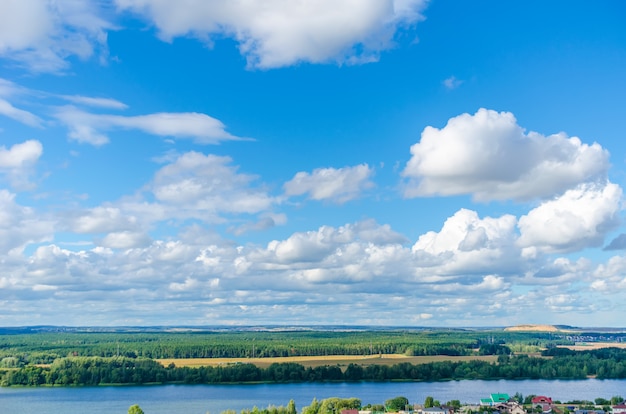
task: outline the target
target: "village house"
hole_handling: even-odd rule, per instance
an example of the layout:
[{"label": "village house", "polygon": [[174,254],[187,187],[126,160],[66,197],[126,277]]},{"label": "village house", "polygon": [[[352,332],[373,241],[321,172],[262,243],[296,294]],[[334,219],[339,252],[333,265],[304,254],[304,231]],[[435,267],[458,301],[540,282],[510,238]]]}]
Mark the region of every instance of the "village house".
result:
[{"label": "village house", "polygon": [[509,401],[510,399],[509,395],[505,393],[497,393],[493,394],[491,393],[489,398],[485,398],[480,400],[480,405],[483,406],[493,406],[500,403],[505,403]]},{"label": "village house", "polygon": [[626,404],[625,402],[621,402],[623,403],[611,407],[611,412],[614,414],[626,414]]},{"label": "village house", "polygon": [[491,407],[497,411],[502,414],[527,414],[526,411],[520,403],[516,401],[509,401],[505,403],[498,403],[492,406]]},{"label": "village house", "polygon": [[532,398],[531,403],[533,408],[539,407],[541,408],[543,413],[550,413],[552,410],[553,401],[552,401],[551,397],[541,396],[536,396]]},{"label": "village house", "polygon": [[420,414],[453,414],[454,412],[454,408],[452,407],[443,406],[441,407],[437,407],[421,408],[419,411]]}]

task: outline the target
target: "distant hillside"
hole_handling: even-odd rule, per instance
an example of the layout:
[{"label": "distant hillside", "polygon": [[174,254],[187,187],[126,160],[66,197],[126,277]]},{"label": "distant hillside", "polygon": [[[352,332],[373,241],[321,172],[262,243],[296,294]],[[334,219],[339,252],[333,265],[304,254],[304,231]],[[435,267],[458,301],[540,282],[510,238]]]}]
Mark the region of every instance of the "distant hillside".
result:
[{"label": "distant hillside", "polygon": [[553,325],[526,324],[522,324],[524,325],[519,325],[505,328],[504,331],[516,331],[543,332],[557,332],[562,330]]}]

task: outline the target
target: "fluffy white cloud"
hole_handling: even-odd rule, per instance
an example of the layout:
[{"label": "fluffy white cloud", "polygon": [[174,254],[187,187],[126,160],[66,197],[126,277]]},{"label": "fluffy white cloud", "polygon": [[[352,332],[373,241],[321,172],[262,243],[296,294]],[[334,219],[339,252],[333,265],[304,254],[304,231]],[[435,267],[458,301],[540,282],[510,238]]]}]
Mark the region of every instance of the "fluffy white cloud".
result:
[{"label": "fluffy white cloud", "polygon": [[329,200],[336,203],[341,204],[360,196],[362,192],[373,187],[374,183],[369,179],[373,175],[373,171],[367,164],[363,164],[353,167],[346,167],[337,169],[333,168],[322,168],[314,170],[311,174],[304,172],[299,172],[289,181],[284,184],[285,194],[289,196],[300,195],[308,193],[310,198],[316,200]]},{"label": "fluffy white cloud", "polygon": [[569,138],[562,133],[546,137],[534,132],[527,133],[519,126],[512,113],[480,109],[474,115],[464,114],[450,119],[443,129],[428,127],[423,130],[420,142],[411,147],[412,156],[402,173],[408,180],[405,191],[407,197],[442,195],[472,194],[476,200],[512,199],[523,200],[538,198],[548,198],[561,193],[581,183],[605,177],[609,166],[608,153],[598,144],[584,144],[576,137]]},{"label": "fluffy white cloud", "polygon": [[[568,286],[589,283],[591,294],[612,295],[606,286],[620,286],[625,260],[612,260],[613,269],[598,269],[591,280],[584,279],[589,269],[587,265],[557,258],[552,264],[542,262],[516,263],[514,272],[505,256],[480,270],[466,266],[449,266],[445,260],[460,262],[464,254],[507,251],[515,221],[508,217],[479,219],[474,212],[461,211],[446,223],[440,233],[424,235],[416,244],[425,244],[431,253],[406,246],[406,238],[371,220],[336,227],[324,226],[315,231],[297,233],[264,246],[237,246],[196,225],[189,228],[181,241],[132,242],[141,238],[139,233],[119,231],[111,234],[109,246],[74,252],[54,245],[38,247],[30,256],[2,256],[4,265],[0,285],[12,302],[0,310],[0,318],[21,317],[11,311],[17,303],[23,308],[32,300],[70,316],[69,324],[122,324],[130,313],[138,324],[179,324],[182,319],[191,324],[206,324],[206,318],[216,318],[222,323],[270,323],[279,317],[286,323],[311,323],[311,313],[318,323],[419,323],[424,317],[453,327],[469,323],[507,323],[518,314],[537,315],[537,308],[572,312],[572,318],[580,317],[578,303],[582,313],[593,307],[593,299],[582,300],[568,291]],[[44,317],[27,315],[42,323],[59,317],[52,312]],[[427,255],[435,255],[442,260],[424,261]],[[517,284],[526,284],[521,294],[515,292]],[[470,236],[483,230],[486,237]],[[523,278],[524,272],[535,274],[529,279]],[[459,249],[469,237],[474,241]],[[107,312],[107,320],[101,319],[101,312]],[[541,275],[538,269],[550,267]]]},{"label": "fluffy white cloud", "polygon": [[35,72],[57,72],[65,69],[68,65],[65,59],[71,55],[84,59],[93,55],[98,49],[103,57],[107,55],[106,40],[106,30],[113,27],[100,16],[103,12],[97,8],[102,3],[70,0],[42,1],[37,0],[8,0],[0,3],[0,58],[6,58]]},{"label": "fluffy white cloud", "polygon": [[123,211],[119,207],[107,206],[100,206],[81,212],[72,212],[71,216],[65,220],[67,227],[73,232],[81,234],[88,234],[122,231],[136,226],[137,218]]},{"label": "fluffy white cloud", "polygon": [[421,12],[427,1],[421,0],[309,0],[302,1],[278,0],[255,2],[243,0],[186,0],[182,3],[157,0],[115,0],[121,10],[130,10],[144,15],[158,28],[160,37],[166,41],[179,36],[194,36],[210,44],[211,37],[232,37],[238,42],[241,53],[246,57],[249,67],[270,68],[285,66],[300,62],[323,63],[329,62],[346,63],[357,63],[375,61],[381,51],[390,48],[395,34],[399,27],[413,24],[422,19]]},{"label": "fluffy white cloud", "polygon": [[[79,142],[99,146],[109,142],[109,138],[103,131],[114,129],[135,129],[153,135],[178,138],[189,138],[199,144],[215,144],[221,141],[241,139],[226,132],[226,127],[221,121],[201,113],[159,113],[137,116],[126,116],[88,113],[73,106],[64,106],[57,109],[55,116],[69,128],[68,137]],[[106,102],[110,106],[117,101]],[[101,105],[103,101],[95,101]]]},{"label": "fluffy white cloud", "polygon": [[47,241],[52,239],[54,223],[50,220],[43,217],[38,216],[33,209],[21,206],[15,202],[15,194],[0,188],[0,257],[5,254],[21,253],[25,246],[31,243]]},{"label": "fluffy white cloud", "polygon": [[115,232],[107,234],[100,242],[101,246],[109,248],[126,249],[144,246],[150,244],[150,237],[144,233],[138,232],[123,231],[121,232]]},{"label": "fluffy white cloud", "polygon": [[593,281],[590,286],[594,291],[598,291],[607,294],[607,295],[613,292],[620,292],[626,289],[626,257],[622,256],[615,256],[610,258],[607,262],[599,265],[593,272]]},{"label": "fluffy white cloud", "polygon": [[188,213],[192,217],[210,219],[221,213],[244,214],[253,214],[267,211],[276,201],[262,188],[255,188],[251,185],[257,178],[256,176],[239,173],[237,167],[230,165],[232,161],[229,157],[206,155],[196,152],[189,152],[182,155],[174,162],[161,168],[155,175],[149,188],[158,202],[175,209],[174,214],[183,216]]},{"label": "fluffy white cloud", "polygon": [[414,253],[421,256],[425,254],[439,267],[431,269],[431,273],[446,274],[454,274],[490,272],[508,272],[510,268],[519,266],[519,249],[515,246],[517,221],[514,216],[506,215],[496,218],[487,217],[481,220],[475,211],[462,209],[446,220],[440,232],[428,232],[421,236],[411,249]]},{"label": "fluffy white cloud", "polygon": [[621,207],[622,190],[617,184],[608,183],[604,186],[597,184],[583,184],[574,189],[566,191],[563,195],[554,199],[543,203],[518,220],[521,234],[519,244],[525,248],[550,252],[559,252],[573,251],[588,247],[596,247],[602,245],[605,235],[619,224],[619,214]]},{"label": "fluffy white cloud", "polygon": [[38,141],[34,140],[30,140],[22,143],[15,144],[8,149],[4,146],[0,146],[0,173],[5,174],[8,180],[13,187],[19,189],[27,189],[32,188],[32,183],[30,183],[29,178],[33,171],[36,164],[43,153],[43,145]]}]

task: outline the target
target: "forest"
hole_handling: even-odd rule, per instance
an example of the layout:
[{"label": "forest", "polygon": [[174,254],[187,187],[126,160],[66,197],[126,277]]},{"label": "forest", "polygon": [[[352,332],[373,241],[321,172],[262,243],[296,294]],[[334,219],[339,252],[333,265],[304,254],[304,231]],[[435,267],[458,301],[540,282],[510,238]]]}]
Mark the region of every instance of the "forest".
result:
[{"label": "forest", "polygon": [[544,356],[530,357],[526,355],[500,355],[496,364],[477,360],[459,362],[447,361],[418,364],[402,363],[389,366],[381,365],[361,366],[357,364],[350,364],[344,369],[338,366],[305,367],[296,363],[275,363],[264,369],[248,363],[240,363],[215,367],[176,367],[173,363],[166,367],[153,360],[145,358],[111,357],[69,357],[57,358],[50,366],[30,365],[14,369],[5,369],[0,375],[0,384],[4,386],[19,385],[28,386],[53,385],[157,384],[171,383],[204,384],[258,382],[360,381],[387,381],[392,380],[433,381],[467,379],[583,379],[591,376],[601,379],[626,379],[626,350],[615,348],[606,348],[601,350],[580,351],[570,355]]},{"label": "forest", "polygon": [[[465,379],[547,379],[626,378],[626,349],[608,348],[584,351],[573,351],[558,345],[573,345],[570,335],[540,332],[509,332],[501,330],[452,330],[334,331],[232,332],[66,332],[0,333],[0,386],[138,384],[154,384],[175,383],[200,384],[256,382],[357,381],[387,381],[391,380],[430,381]],[[164,367],[155,358],[203,358],[228,357],[239,358],[305,355],[373,355],[377,354],[432,355],[497,355],[497,362],[477,360],[449,360],[418,364],[404,363],[385,365],[361,365],[354,363],[344,366],[332,365],[309,367],[296,363],[274,363],[264,368],[248,363],[235,363],[218,366],[186,367],[172,363]],[[617,342],[623,340],[621,333],[611,338]]]}]

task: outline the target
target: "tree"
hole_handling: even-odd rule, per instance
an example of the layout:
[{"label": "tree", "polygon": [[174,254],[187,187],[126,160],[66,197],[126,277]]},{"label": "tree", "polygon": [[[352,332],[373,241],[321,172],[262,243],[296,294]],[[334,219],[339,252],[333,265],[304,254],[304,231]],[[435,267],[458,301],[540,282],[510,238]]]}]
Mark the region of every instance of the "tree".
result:
[{"label": "tree", "polygon": [[320,404],[316,398],[314,397],[310,405],[306,407],[304,407],[303,414],[318,414],[320,408]]},{"label": "tree", "polygon": [[292,399],[291,399],[288,404],[286,414],[297,414],[297,411],[295,401]]},{"label": "tree", "polygon": [[401,410],[405,410],[407,405],[409,404],[409,400],[406,397],[400,396],[393,398],[385,401],[385,406],[388,410],[396,412]]},{"label": "tree", "polygon": [[136,404],[129,407],[128,412],[128,414],[144,414],[144,412],[140,407],[140,406]]},{"label": "tree", "polygon": [[426,408],[430,408],[434,407],[434,398],[431,396],[427,396],[424,403],[424,407]]},{"label": "tree", "polygon": [[619,396],[613,396],[610,401],[611,403],[611,405],[617,405],[622,403],[623,401],[624,403],[624,399],[623,397],[618,395]]},{"label": "tree", "polygon": [[456,408],[454,409],[456,410],[460,409],[461,405],[460,400],[454,399],[456,400],[451,400],[446,403],[446,405]]}]

